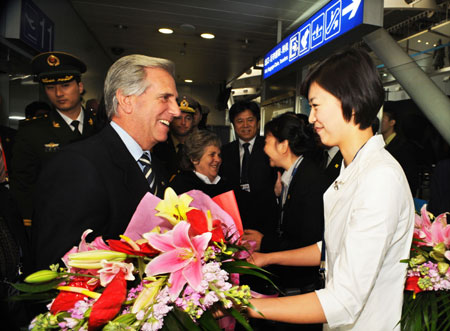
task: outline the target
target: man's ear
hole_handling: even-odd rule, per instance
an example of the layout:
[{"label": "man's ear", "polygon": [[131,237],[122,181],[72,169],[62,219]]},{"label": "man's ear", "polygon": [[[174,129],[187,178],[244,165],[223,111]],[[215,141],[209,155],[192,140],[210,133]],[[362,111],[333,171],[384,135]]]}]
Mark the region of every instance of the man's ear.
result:
[{"label": "man's ear", "polygon": [[78,87],[80,95],[83,93],[84,89],[84,85],[81,81],[79,82],[78,83]]},{"label": "man's ear", "polygon": [[118,109],[120,108],[121,110],[127,114],[131,113],[133,109],[133,101],[134,95],[124,95],[121,89],[118,89],[115,94],[118,104]]}]

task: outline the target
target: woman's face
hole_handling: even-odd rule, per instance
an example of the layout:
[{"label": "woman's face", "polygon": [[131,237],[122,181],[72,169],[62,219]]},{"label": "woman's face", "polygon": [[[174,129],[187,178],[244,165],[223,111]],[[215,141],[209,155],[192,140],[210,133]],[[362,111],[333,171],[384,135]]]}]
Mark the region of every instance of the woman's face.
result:
[{"label": "woman's face", "polygon": [[222,161],[220,154],[220,148],[214,145],[209,145],[205,147],[204,152],[202,156],[199,161],[193,162],[195,169],[195,171],[208,177],[212,182],[216,178]]},{"label": "woman's face", "polygon": [[314,81],[310,86],[308,98],[311,107],[311,111],[309,117],[309,122],[312,123],[316,132],[319,136],[323,144],[327,146],[337,146],[343,139],[350,123],[344,119],[343,114],[341,101],[333,95],[324,89]]},{"label": "woman's face", "polygon": [[268,132],[265,137],[265,141],[264,152],[268,155],[271,167],[281,167],[281,166],[280,162],[283,157],[283,153],[282,155],[280,149],[280,144],[276,138],[269,132]]}]

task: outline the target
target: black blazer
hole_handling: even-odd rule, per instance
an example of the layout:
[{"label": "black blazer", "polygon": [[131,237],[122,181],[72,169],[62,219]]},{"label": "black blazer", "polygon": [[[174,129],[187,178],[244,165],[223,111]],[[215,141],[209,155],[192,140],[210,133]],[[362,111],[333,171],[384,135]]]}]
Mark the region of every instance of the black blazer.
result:
[{"label": "black blazer", "polygon": [[414,144],[410,142],[401,134],[397,133],[396,135],[389,144],[385,146],[385,149],[398,161],[406,175],[413,196],[415,196],[419,185],[419,169],[417,157],[419,153],[418,149]]},{"label": "black blazer", "polygon": [[325,169],[324,172],[326,182],[326,186],[327,188],[333,183],[334,183],[335,179],[339,176],[341,168],[343,157],[340,151],[338,151]]},{"label": "black blazer", "polygon": [[81,137],[72,131],[68,125],[55,109],[41,117],[25,120],[20,123],[13,150],[12,165],[10,169],[10,180],[11,190],[14,197],[17,201],[23,218],[32,218],[33,208],[33,192],[40,173],[42,169],[50,159],[54,157],[61,148],[71,143],[88,137],[94,134],[94,117],[90,112],[84,111],[83,133]]},{"label": "black blazer", "polygon": [[251,193],[240,190],[240,168],[239,141],[237,140],[223,146],[221,151],[222,163],[219,174],[234,188],[243,223],[244,228],[249,228],[256,229],[264,233],[269,232],[274,230],[276,225],[277,209],[277,204],[274,192],[274,185],[277,177],[275,168],[270,167],[268,156],[264,153],[264,137],[257,136],[250,155],[248,175]]},{"label": "black blazer", "polygon": [[[288,250],[311,245],[321,240],[323,236],[324,223],[323,208],[323,194],[326,190],[325,179],[322,172],[317,164],[309,158],[305,157],[300,164],[291,182],[283,209],[283,216],[281,229],[283,234],[272,233],[265,235],[262,240],[261,247],[261,252],[268,252]],[[305,286],[318,281],[318,267],[291,267],[277,266],[272,268],[272,272],[281,278],[274,280],[283,288],[297,288]]]},{"label": "black blazer", "polygon": [[178,174],[170,181],[169,186],[173,188],[177,194],[181,194],[191,190],[199,190],[211,197],[211,198],[228,191],[232,189],[222,177],[217,184],[207,184],[202,181],[193,171],[183,171]]},{"label": "black blazer", "polygon": [[[79,243],[82,234],[87,228],[95,231],[88,237],[88,241],[92,241],[96,236],[103,235],[104,239],[117,237],[124,232],[139,202],[149,189],[149,185],[140,168],[116,132],[111,126],[107,125],[101,132],[89,139],[68,146],[59,152],[42,171],[37,186],[37,194],[35,198],[35,212],[32,228],[32,245],[36,263],[38,268],[48,267],[50,263],[58,262],[67,251]],[[157,190],[159,196],[163,196],[163,188],[167,182],[165,172],[156,158],[152,158],[152,165],[156,176]]]},{"label": "black blazer", "polygon": [[169,178],[170,179],[180,171],[180,161],[177,154],[173,141],[169,133],[168,138],[165,142],[161,142],[155,145],[152,151],[152,155],[155,155],[159,159],[166,170]]}]

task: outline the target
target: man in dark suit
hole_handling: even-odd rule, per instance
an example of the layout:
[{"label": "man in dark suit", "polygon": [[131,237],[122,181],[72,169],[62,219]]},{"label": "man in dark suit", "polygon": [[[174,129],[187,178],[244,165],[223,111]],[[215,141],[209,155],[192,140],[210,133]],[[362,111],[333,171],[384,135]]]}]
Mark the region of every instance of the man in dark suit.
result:
[{"label": "man in dark suit", "polygon": [[181,114],[176,100],[177,94],[175,85],[173,63],[167,60],[138,55],[130,55],[117,60],[109,69],[105,82],[104,94],[108,118],[112,120],[103,130],[89,139],[66,147],[56,155],[42,172],[37,187],[35,222],[32,228],[32,245],[37,267],[45,267],[56,262],[71,248],[79,243],[82,232],[92,228],[91,241],[95,236],[102,235],[104,239],[117,237],[124,232],[139,202],[148,191],[161,197],[167,180],[162,167],[150,153],[151,148],[159,142],[165,141],[173,118]]},{"label": "man in dark suit", "polygon": [[33,73],[43,88],[53,107],[51,111],[41,117],[32,117],[21,122],[13,150],[12,165],[10,171],[11,188],[13,195],[17,201],[25,225],[30,226],[33,212],[33,193],[38,176],[45,164],[65,145],[92,135],[94,131],[94,120],[92,114],[81,108],[81,94],[84,88],[80,75],[86,71],[86,66],[81,60],[70,54],[62,52],[48,52],[37,55],[31,62]]},{"label": "man in dark suit", "polygon": [[383,109],[383,115],[381,123],[381,132],[386,144],[385,148],[398,162],[401,166],[406,176],[413,196],[416,196],[417,191],[419,184],[419,173],[418,156],[419,152],[415,145],[412,142],[408,141],[399,128],[400,120],[399,111],[392,102],[385,102]]},{"label": "man in dark suit", "polygon": [[275,169],[270,167],[269,160],[264,151],[264,137],[259,136],[260,110],[258,105],[254,102],[237,102],[229,110],[230,121],[233,125],[237,139],[222,147],[222,163],[219,174],[232,185],[235,191],[244,227],[258,230],[264,234],[275,229],[277,216],[277,204],[274,192],[274,187],[277,177]]}]

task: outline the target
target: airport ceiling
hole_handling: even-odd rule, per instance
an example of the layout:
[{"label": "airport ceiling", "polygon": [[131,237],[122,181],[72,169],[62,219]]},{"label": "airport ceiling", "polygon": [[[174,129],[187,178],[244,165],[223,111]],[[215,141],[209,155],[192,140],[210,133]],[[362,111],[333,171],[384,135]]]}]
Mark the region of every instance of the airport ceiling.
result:
[{"label": "airport ceiling", "polygon": [[[74,8],[113,60],[122,55],[138,53],[167,58],[175,62],[178,82],[190,79],[199,84],[215,84],[219,82],[228,82],[237,77],[253,65],[268,51],[276,45],[277,35],[277,22],[281,21],[283,38],[329,0],[162,0],[71,0]],[[422,30],[448,17],[448,1],[436,0],[437,4],[446,10],[434,13],[417,10],[385,9],[385,28],[394,28],[391,33],[398,40]],[[175,33],[166,36],[157,31],[161,27],[171,28]],[[202,39],[200,34],[205,32],[212,33],[216,37],[210,40]],[[406,0],[405,4],[413,1]]]}]

